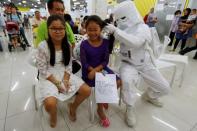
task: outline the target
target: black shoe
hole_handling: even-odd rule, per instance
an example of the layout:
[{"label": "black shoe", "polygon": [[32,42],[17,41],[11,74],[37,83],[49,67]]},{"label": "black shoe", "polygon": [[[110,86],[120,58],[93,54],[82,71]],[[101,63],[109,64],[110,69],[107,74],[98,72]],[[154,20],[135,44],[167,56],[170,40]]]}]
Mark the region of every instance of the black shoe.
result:
[{"label": "black shoe", "polygon": [[197,60],[197,56],[194,56],[193,59]]},{"label": "black shoe", "polygon": [[172,46],[172,44],[168,44],[168,46]]},{"label": "black shoe", "polygon": [[180,51],[179,52],[180,55],[184,55],[183,51],[182,50]]},{"label": "black shoe", "polygon": [[27,47],[31,47],[31,45],[27,44]]}]

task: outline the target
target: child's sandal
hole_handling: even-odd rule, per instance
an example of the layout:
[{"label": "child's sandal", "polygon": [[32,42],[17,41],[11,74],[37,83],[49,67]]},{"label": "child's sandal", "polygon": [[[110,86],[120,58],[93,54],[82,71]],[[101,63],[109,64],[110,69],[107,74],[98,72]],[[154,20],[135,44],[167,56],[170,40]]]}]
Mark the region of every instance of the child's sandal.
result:
[{"label": "child's sandal", "polygon": [[100,125],[104,127],[105,128],[109,127],[110,123],[109,119],[106,117],[105,119],[101,120],[100,121]]}]

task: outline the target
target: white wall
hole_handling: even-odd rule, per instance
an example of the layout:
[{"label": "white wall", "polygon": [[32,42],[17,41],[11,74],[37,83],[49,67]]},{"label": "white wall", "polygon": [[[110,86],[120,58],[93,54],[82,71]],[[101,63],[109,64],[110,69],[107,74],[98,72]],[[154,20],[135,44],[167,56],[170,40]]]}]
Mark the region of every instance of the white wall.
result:
[{"label": "white wall", "polygon": [[194,9],[192,8],[196,8],[197,10],[197,0],[190,0],[189,4],[189,8]]},{"label": "white wall", "polygon": [[71,11],[70,0],[62,0],[64,1],[65,11],[69,13]]}]

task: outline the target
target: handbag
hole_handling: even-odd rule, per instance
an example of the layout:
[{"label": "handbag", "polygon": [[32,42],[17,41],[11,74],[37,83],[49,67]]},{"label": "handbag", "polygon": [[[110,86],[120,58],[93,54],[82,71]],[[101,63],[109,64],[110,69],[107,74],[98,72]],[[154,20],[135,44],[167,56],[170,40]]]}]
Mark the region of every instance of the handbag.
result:
[{"label": "handbag", "polygon": [[103,75],[102,73],[96,73],[95,82],[95,91],[96,103],[118,103],[119,101],[118,93],[117,89],[116,76],[115,74],[107,74]]}]

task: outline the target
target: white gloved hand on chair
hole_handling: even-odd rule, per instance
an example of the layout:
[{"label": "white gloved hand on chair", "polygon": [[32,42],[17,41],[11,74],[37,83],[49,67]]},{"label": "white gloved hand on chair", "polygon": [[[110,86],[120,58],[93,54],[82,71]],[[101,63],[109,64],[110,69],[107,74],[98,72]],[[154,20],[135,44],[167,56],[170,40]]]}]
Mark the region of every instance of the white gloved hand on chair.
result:
[{"label": "white gloved hand on chair", "polygon": [[114,25],[110,24],[109,24],[104,28],[108,31],[109,31],[110,34],[113,34],[117,29]]}]

